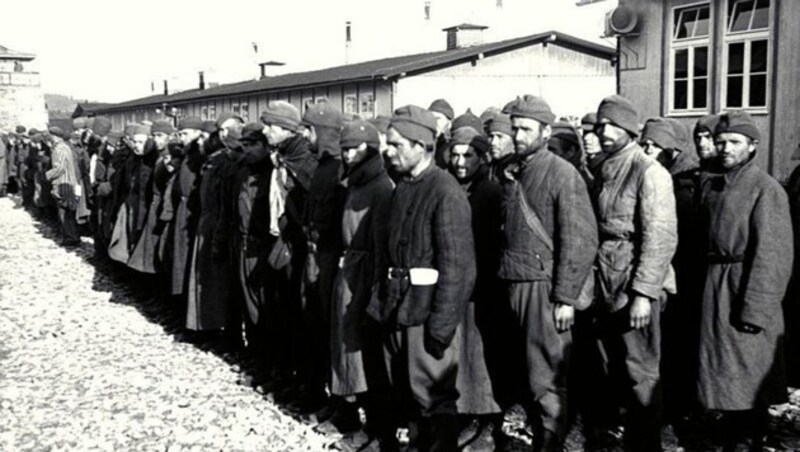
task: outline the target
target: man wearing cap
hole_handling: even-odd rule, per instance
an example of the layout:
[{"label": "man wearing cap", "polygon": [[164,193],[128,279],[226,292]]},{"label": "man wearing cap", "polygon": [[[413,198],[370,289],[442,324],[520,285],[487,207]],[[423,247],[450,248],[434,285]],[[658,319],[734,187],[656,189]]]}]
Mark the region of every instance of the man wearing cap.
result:
[{"label": "man wearing cap", "polygon": [[[647,156],[635,140],[639,130],[638,114],[629,99],[613,94],[602,101],[597,112],[597,129],[603,150],[608,156],[597,174],[592,191],[600,235],[600,246],[597,263],[600,288],[597,324],[598,338],[611,380],[623,386],[625,393],[616,395],[616,400],[622,400],[627,410],[624,441],[626,450],[644,451],[661,450],[660,429],[661,404],[660,373],[661,340],[660,312],[667,292],[674,293],[674,274],[670,265],[677,243],[677,223],[672,182],[669,173],[653,159]],[[616,411],[616,404],[604,407],[610,411]]]},{"label": "man wearing cap", "polygon": [[90,129],[88,151],[91,157],[90,164],[90,178],[92,182],[94,194],[94,207],[93,212],[95,216],[93,222],[95,237],[94,250],[97,257],[103,258],[107,256],[108,246],[113,229],[116,212],[114,208],[113,189],[113,177],[125,157],[125,152],[117,152],[116,146],[109,141],[108,136],[111,130],[111,122],[106,116],[94,117]]},{"label": "man wearing cap", "polygon": [[16,141],[16,159],[18,183],[21,195],[23,207],[29,208],[33,206],[34,187],[33,178],[34,171],[30,161],[31,147],[31,139],[26,133],[26,127],[19,125],[15,127]]},{"label": "man wearing cap", "polygon": [[530,403],[526,405],[535,434],[534,450],[561,450],[567,431],[567,400],[566,387],[575,310],[583,308],[581,294],[588,279],[592,277],[592,267],[597,247],[597,230],[585,182],[573,166],[546,149],[555,117],[547,103],[539,97],[525,94],[510,107],[516,154],[515,163],[504,170],[504,222],[505,244],[502,250],[498,275],[508,286],[507,296],[518,326],[513,347],[518,347],[524,354]]},{"label": "man wearing cap", "polygon": [[450,132],[450,127],[455,115],[452,107],[446,99],[436,99],[431,104],[427,110],[434,115],[436,122],[436,132],[435,161],[436,165],[443,169],[448,167],[449,163],[448,159],[445,154]]},{"label": "man wearing cap", "polygon": [[762,450],[767,427],[769,405],[785,402],[786,396],[782,341],[784,333],[784,317],[782,302],[791,274],[793,254],[791,221],[786,193],[778,182],[757,167],[755,160],[760,133],[751,117],[744,111],[730,111],[721,115],[714,132],[714,138],[718,153],[720,176],[703,178],[701,208],[707,234],[707,269],[702,299],[699,354],[700,370],[697,382],[698,396],[702,408],[724,412],[721,424],[726,450]]},{"label": "man wearing cap", "polygon": [[344,438],[342,450],[363,450],[367,442],[374,441],[385,450],[396,443],[394,426],[387,417],[391,409],[388,382],[378,326],[365,314],[374,286],[382,277],[376,270],[386,266],[377,260],[384,258],[382,251],[388,234],[388,218],[393,185],[386,172],[380,152],[380,141],[377,129],[366,120],[356,119],[344,123],[340,141],[344,166],[342,185],[346,191],[346,202],[341,220],[343,249],[338,265],[340,269],[335,280],[331,309],[330,328],[331,394],[343,399],[330,423],[350,422],[350,429],[361,428],[357,406],[362,405],[366,411],[367,423],[366,433],[356,432]]},{"label": "man wearing cap", "polygon": [[[303,122],[307,128],[310,145],[317,158],[317,165],[310,183],[307,200],[304,226],[308,245],[309,253],[303,278],[304,293],[303,316],[306,332],[302,337],[303,343],[301,378],[305,386],[303,397],[290,407],[300,412],[316,411],[326,405],[325,385],[328,379],[330,366],[330,306],[334,281],[342,248],[342,216],[344,207],[345,189],[339,184],[343,171],[340,143],[340,137],[343,120],[342,114],[332,103],[322,102],[308,106],[303,116]],[[357,417],[357,410],[346,410],[348,418]],[[336,415],[328,427],[336,427]],[[342,427],[346,424],[353,425],[352,421],[339,422]]]},{"label": "man wearing cap", "polygon": [[455,128],[450,143],[450,171],[467,194],[470,204],[477,270],[475,287],[468,304],[463,326],[461,330],[462,344],[457,386],[460,395],[457,405],[459,414],[480,416],[477,426],[480,430],[480,443],[471,443],[475,449],[490,448],[493,436],[502,425],[501,409],[511,406],[510,384],[507,355],[508,331],[513,325],[511,313],[507,304],[497,302],[502,291],[497,276],[502,238],[502,216],[503,194],[499,184],[489,179],[489,172],[487,155],[490,151],[490,144],[483,134],[482,126],[477,130],[469,126]]},{"label": "man wearing cap", "polygon": [[402,177],[396,173],[389,159],[386,154],[386,150],[388,149],[387,140],[388,128],[391,121],[391,117],[380,115],[372,119],[368,120],[378,130],[380,141],[380,145],[379,149],[384,162],[384,166],[389,176],[395,184]]},{"label": "man wearing cap", "polygon": [[514,158],[515,150],[511,120],[508,114],[497,112],[488,122],[486,126],[491,146],[491,159],[489,176],[493,181],[500,182],[505,167],[512,162]]},{"label": "man wearing cap", "polygon": [[0,198],[5,197],[7,193],[7,188],[9,183],[10,169],[11,165],[9,165],[9,154],[8,149],[5,143],[5,138],[3,135],[0,139]]},{"label": "man wearing cap", "polygon": [[602,148],[600,144],[600,140],[595,129],[597,120],[596,112],[588,112],[581,120],[581,127],[583,143],[586,155],[587,167],[593,175],[598,171],[600,166],[607,156],[602,152]]},{"label": "man wearing cap", "polygon": [[548,143],[548,149],[574,166],[579,172],[584,179],[588,187],[592,185],[593,180],[593,176],[588,169],[586,161],[586,155],[584,150],[582,137],[578,129],[567,122],[558,122],[552,125],[552,133]]},{"label": "man wearing cap", "polygon": [[401,401],[408,403],[413,400],[412,414],[420,418],[419,448],[427,450],[455,450],[457,446],[458,428],[455,417],[458,394],[456,387],[460,341],[458,333],[475,280],[475,259],[469,203],[466,194],[453,177],[434,164],[433,153],[437,130],[435,117],[429,111],[410,105],[395,110],[387,136],[387,154],[395,168],[403,177],[395,190],[389,221],[390,226],[386,264],[388,268],[376,269],[384,277],[379,294],[370,301],[368,314],[380,322],[387,336],[387,359],[393,370],[392,385]]},{"label": "man wearing cap", "polygon": [[268,301],[268,343],[271,348],[270,357],[273,361],[275,375],[283,386],[283,390],[275,394],[275,400],[283,403],[293,401],[303,392],[302,383],[294,379],[293,375],[299,368],[301,336],[307,333],[302,329],[301,306],[302,270],[305,266],[308,251],[308,247],[303,227],[303,215],[311,182],[316,166],[316,160],[309,148],[309,143],[301,134],[301,117],[296,107],[286,101],[272,101],[262,113],[263,132],[272,150],[270,157],[274,167],[270,176],[268,229],[273,245],[268,263],[272,270],[271,293]]},{"label": "man wearing cap", "polygon": [[64,141],[65,133],[60,127],[50,127],[50,131],[52,165],[50,169],[46,171],[45,175],[52,185],[52,190],[58,209],[58,217],[62,234],[62,245],[69,247],[75,246],[80,244],[76,213],[78,198],[82,194],[77,192],[78,182],[72,150]]}]

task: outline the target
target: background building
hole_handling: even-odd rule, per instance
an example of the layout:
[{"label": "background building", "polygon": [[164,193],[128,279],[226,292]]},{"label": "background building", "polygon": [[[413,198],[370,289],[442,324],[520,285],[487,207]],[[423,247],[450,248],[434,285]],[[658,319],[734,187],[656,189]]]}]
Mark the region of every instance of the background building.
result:
[{"label": "background building", "polygon": [[485,27],[469,24],[446,28],[448,48],[443,51],[388,58],[311,71],[276,76],[206,88],[201,76],[196,89],[170,94],[166,85],[164,93],[93,109],[94,114],[111,116],[115,129],[124,129],[124,123],[158,119],[174,109],[178,116],[198,116],[204,119],[214,119],[223,111],[232,111],[251,121],[257,120],[269,101],[284,100],[292,103],[302,111],[306,105],[326,100],[340,106],[343,112],[368,118],[379,114],[388,115],[398,106],[411,103],[426,107],[436,98],[447,98],[458,115],[470,107],[476,115],[489,106],[501,107],[519,94],[536,94],[548,100],[556,114],[579,116],[595,108],[602,98],[615,92],[614,49],[554,31],[491,43],[484,43],[482,38]]},{"label": "background building", "polygon": [[40,85],[39,73],[34,70],[32,66],[35,55],[13,51],[0,45],[0,129],[13,130],[15,126],[21,124],[27,127],[44,128],[48,121],[43,94]]}]

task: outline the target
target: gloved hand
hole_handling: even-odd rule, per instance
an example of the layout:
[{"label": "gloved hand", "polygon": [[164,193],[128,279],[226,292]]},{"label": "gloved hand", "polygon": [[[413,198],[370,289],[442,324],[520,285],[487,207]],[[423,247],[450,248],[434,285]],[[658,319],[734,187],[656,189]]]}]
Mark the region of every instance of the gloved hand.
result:
[{"label": "gloved hand", "polygon": [[426,352],[438,360],[442,359],[447,346],[431,336],[427,332],[424,336],[424,347]]}]

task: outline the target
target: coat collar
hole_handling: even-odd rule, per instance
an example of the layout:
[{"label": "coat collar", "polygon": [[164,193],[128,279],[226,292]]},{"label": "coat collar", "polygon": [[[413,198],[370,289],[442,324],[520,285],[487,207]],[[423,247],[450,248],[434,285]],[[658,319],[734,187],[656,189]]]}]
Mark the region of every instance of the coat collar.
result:
[{"label": "coat collar", "polygon": [[383,160],[379,153],[376,153],[350,170],[343,181],[344,185],[351,187],[359,187],[367,184],[378,177],[386,173]]}]

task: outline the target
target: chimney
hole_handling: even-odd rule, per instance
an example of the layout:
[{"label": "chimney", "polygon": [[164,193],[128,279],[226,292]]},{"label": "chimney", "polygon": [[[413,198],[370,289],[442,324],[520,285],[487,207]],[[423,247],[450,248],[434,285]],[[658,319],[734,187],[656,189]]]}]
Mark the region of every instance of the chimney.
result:
[{"label": "chimney", "polygon": [[489,27],[485,26],[466,23],[443,29],[447,35],[447,50],[451,50],[483,44],[484,42],[484,31]]},{"label": "chimney", "polygon": [[263,79],[267,77],[267,72],[266,68],[269,67],[285,66],[285,63],[276,61],[268,61],[266,62],[259,63],[260,73],[260,79]]},{"label": "chimney", "polygon": [[199,71],[199,88],[200,90],[204,90],[206,87],[204,75],[204,71]]},{"label": "chimney", "polygon": [[350,62],[351,42],[351,22],[346,20],[346,27],[345,58],[345,62],[346,64]]},{"label": "chimney", "polygon": [[168,83],[166,79],[164,79],[163,82],[163,93],[164,95],[168,95],[169,93],[168,87]]},{"label": "chimney", "polygon": [[154,81],[151,80],[151,93],[154,93],[155,91],[155,86]]},{"label": "chimney", "polygon": [[427,1],[425,1],[424,8],[425,20],[430,20],[431,5],[431,1],[429,0]]}]

